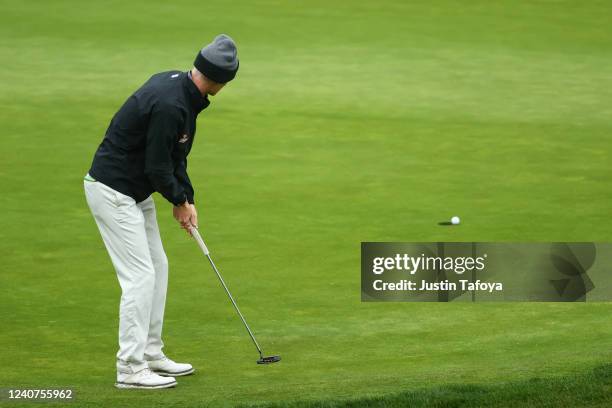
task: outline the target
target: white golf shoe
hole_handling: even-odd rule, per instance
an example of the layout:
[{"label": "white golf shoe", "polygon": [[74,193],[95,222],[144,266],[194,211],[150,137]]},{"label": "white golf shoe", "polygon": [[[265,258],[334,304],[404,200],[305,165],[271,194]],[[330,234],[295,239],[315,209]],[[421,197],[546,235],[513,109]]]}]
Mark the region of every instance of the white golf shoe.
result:
[{"label": "white golf shoe", "polygon": [[117,388],[126,389],[158,389],[175,387],[177,384],[176,380],[172,377],[166,376],[161,376],[152,372],[149,368],[145,368],[135,373],[117,372],[117,381],[115,385]]},{"label": "white golf shoe", "polygon": [[173,377],[190,375],[195,371],[191,364],[183,363],[177,363],[170,359],[165,356],[160,359],[147,361],[149,368],[155,373],[161,376],[169,376]]}]

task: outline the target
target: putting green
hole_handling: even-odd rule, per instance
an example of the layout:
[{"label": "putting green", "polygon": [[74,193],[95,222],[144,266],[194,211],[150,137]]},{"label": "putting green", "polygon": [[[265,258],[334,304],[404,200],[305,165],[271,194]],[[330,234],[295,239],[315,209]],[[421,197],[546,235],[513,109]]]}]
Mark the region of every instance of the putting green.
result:
[{"label": "putting green", "polygon": [[[610,241],[612,192],[611,151],[612,49],[609,2],[462,2],[438,0],[420,4],[401,2],[255,2],[59,1],[2,2],[0,17],[0,215],[0,310],[2,314],[0,387],[74,387],[79,407],[118,406],[230,406],[240,403],[358,398],[455,384],[491,386],[504,382],[582,374],[612,359],[611,304],[394,304],[360,303],[360,241]],[[166,353],[174,359],[194,363],[198,375],[181,379],[175,390],[148,393],[115,391],[113,385],[119,291],[114,273],[84,199],[81,182],[111,117],[127,96],[156,71],[189,68],[197,49],[224,31],[238,43],[241,66],[237,77],[201,116],[189,166],[204,236],[214,258],[266,353],[282,355],[282,362],[268,366],[255,365],[257,355],[201,252],[172,219],[171,206],[156,194],[158,216],[171,269],[165,325]],[[454,214],[462,218],[458,228],[437,226]]]}]

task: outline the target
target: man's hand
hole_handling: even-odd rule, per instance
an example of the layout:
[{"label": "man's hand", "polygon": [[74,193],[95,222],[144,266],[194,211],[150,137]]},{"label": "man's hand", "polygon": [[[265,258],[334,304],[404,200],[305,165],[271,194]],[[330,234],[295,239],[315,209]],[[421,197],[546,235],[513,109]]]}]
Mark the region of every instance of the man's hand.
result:
[{"label": "man's hand", "polygon": [[191,226],[198,228],[197,213],[194,205],[186,201],[186,202],[173,208],[173,215],[176,220],[180,223],[182,228],[184,228],[190,235],[190,230]]}]

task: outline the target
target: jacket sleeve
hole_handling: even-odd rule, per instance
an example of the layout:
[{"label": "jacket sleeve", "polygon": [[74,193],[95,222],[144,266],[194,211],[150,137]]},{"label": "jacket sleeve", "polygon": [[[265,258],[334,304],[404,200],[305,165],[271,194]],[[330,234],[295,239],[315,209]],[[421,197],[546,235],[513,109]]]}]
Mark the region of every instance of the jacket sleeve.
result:
[{"label": "jacket sleeve", "polygon": [[176,139],[182,130],[183,126],[183,116],[180,110],[176,107],[168,105],[159,105],[154,108],[151,114],[146,139],[145,162],[145,172],[155,190],[174,205],[179,205],[185,202],[187,198],[187,193],[174,174],[174,166],[172,155]]},{"label": "jacket sleeve", "polygon": [[187,173],[187,158],[185,158],[178,166],[175,172],[175,176],[185,191],[187,197],[187,201],[192,204],[194,204],[194,191],[189,177]]}]

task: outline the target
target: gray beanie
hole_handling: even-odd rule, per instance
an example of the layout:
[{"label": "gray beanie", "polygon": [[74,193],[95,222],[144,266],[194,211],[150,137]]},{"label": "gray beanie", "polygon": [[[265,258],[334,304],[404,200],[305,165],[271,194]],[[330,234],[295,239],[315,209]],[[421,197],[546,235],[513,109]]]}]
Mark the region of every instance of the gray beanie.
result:
[{"label": "gray beanie", "polygon": [[207,45],[198,53],[194,62],[194,66],[203,74],[208,78],[218,83],[226,83],[234,79],[238,69],[239,63],[236,46],[232,38],[224,34],[219,34],[211,43]]}]

